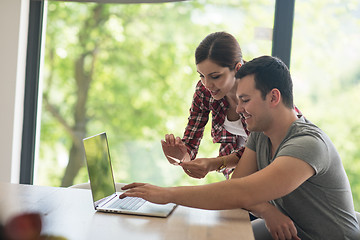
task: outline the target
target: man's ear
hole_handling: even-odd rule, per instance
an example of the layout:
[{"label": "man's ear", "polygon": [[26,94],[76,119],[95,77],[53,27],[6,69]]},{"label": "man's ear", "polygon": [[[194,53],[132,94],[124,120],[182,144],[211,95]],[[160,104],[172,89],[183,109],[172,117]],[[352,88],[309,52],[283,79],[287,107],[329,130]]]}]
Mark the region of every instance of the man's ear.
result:
[{"label": "man's ear", "polygon": [[281,101],[281,92],[276,88],[272,89],[269,93],[270,100],[270,104],[273,106],[277,106]]}]

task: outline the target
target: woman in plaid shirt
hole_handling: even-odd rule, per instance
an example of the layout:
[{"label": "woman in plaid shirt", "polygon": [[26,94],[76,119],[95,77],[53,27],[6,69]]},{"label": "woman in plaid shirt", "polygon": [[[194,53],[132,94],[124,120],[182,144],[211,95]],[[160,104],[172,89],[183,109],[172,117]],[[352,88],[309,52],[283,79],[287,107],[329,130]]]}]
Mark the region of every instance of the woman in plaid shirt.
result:
[{"label": "woman in plaid shirt", "polygon": [[[167,156],[174,157],[183,161],[187,161],[192,160],[191,165],[184,169],[185,173],[194,178],[203,178],[208,172],[216,170],[222,171],[227,178],[240,159],[243,150],[243,146],[248,135],[243,118],[236,113],[235,78],[236,71],[240,68],[243,63],[241,48],[237,41],[232,35],[225,32],[216,32],[207,36],[199,45],[196,50],[195,55],[197,69],[201,79],[197,84],[190,110],[190,114],[183,138],[177,137],[175,138],[173,134],[167,134],[162,142],[164,152],[170,162],[174,161]],[[214,143],[220,143],[219,157],[213,158],[196,158],[205,126],[209,119],[210,111],[212,115],[212,125],[211,134]]]}]

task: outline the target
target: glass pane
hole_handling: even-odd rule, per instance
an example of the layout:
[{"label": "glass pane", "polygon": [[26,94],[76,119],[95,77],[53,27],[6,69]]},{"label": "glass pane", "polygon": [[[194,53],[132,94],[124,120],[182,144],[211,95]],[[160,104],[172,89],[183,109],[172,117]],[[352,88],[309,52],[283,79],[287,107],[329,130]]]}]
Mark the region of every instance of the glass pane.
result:
[{"label": "glass pane", "polygon": [[[106,130],[113,164],[115,182],[145,181],[160,185],[193,184],[216,181],[224,178],[221,174],[215,173],[209,174],[204,180],[194,180],[183,174],[182,169],[169,164],[163,155],[160,141],[167,132],[182,136],[187,122],[188,112],[196,84],[199,79],[194,61],[194,52],[196,47],[205,36],[216,31],[226,31],[234,35],[240,43],[245,60],[257,56],[271,53],[271,38],[274,10],[274,1],[264,1],[213,0],[209,1],[189,1],[173,3],[151,4],[110,4],[47,2],[46,36],[42,74],[43,93],[42,98],[40,138],[36,163],[35,184],[58,186],[65,186],[88,181],[88,177],[84,162],[84,154],[81,139]],[[208,125],[197,157],[216,157],[220,146],[212,142]]]},{"label": "glass pane", "polygon": [[351,184],[356,210],[360,211],[360,146],[359,142],[360,136],[360,72],[359,68],[360,60],[360,46],[359,42],[360,36],[360,6],[358,1],[334,1],[322,0],[320,1],[297,1],[296,5],[292,49],[291,70],[294,81],[294,87],[296,103],[306,116],[313,122],[322,128],[330,137],[339,151],[341,157]]}]

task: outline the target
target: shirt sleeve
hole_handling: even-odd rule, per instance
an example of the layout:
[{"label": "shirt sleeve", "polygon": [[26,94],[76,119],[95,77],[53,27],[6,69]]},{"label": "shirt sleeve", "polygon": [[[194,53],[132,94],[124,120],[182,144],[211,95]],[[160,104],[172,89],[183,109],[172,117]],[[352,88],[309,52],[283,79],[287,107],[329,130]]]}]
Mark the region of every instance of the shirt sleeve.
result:
[{"label": "shirt sleeve", "polygon": [[328,167],[329,160],[329,154],[327,146],[322,139],[315,136],[309,135],[305,135],[303,136],[295,137],[285,143],[278,152],[277,156],[289,156],[297,158],[302,160],[308,163],[315,171],[315,175],[317,175],[327,171]]},{"label": "shirt sleeve", "polygon": [[255,132],[251,132],[249,136],[246,143],[246,147],[254,151],[255,153],[256,151],[256,140],[257,136],[256,138],[257,133]]},{"label": "shirt sleeve", "polygon": [[189,109],[190,115],[188,118],[188,123],[186,127],[184,132],[183,141],[187,147],[189,155],[191,159],[195,159],[198,152],[199,147],[201,140],[203,136],[204,129],[209,119],[209,115],[210,111],[209,106],[209,98],[208,93],[200,81],[197,84],[190,110]]}]

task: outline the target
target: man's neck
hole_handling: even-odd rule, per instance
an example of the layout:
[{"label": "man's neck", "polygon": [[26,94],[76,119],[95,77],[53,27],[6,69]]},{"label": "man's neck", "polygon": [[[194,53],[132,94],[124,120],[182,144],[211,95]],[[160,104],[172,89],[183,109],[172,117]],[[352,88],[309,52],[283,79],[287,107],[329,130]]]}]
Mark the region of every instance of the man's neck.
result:
[{"label": "man's neck", "polygon": [[285,137],[292,123],[298,119],[296,112],[290,109],[283,109],[277,113],[274,114],[273,123],[271,127],[266,131],[264,131],[264,134],[269,137],[270,140],[272,145],[273,150],[273,154],[274,152],[279,146],[282,141]]}]

